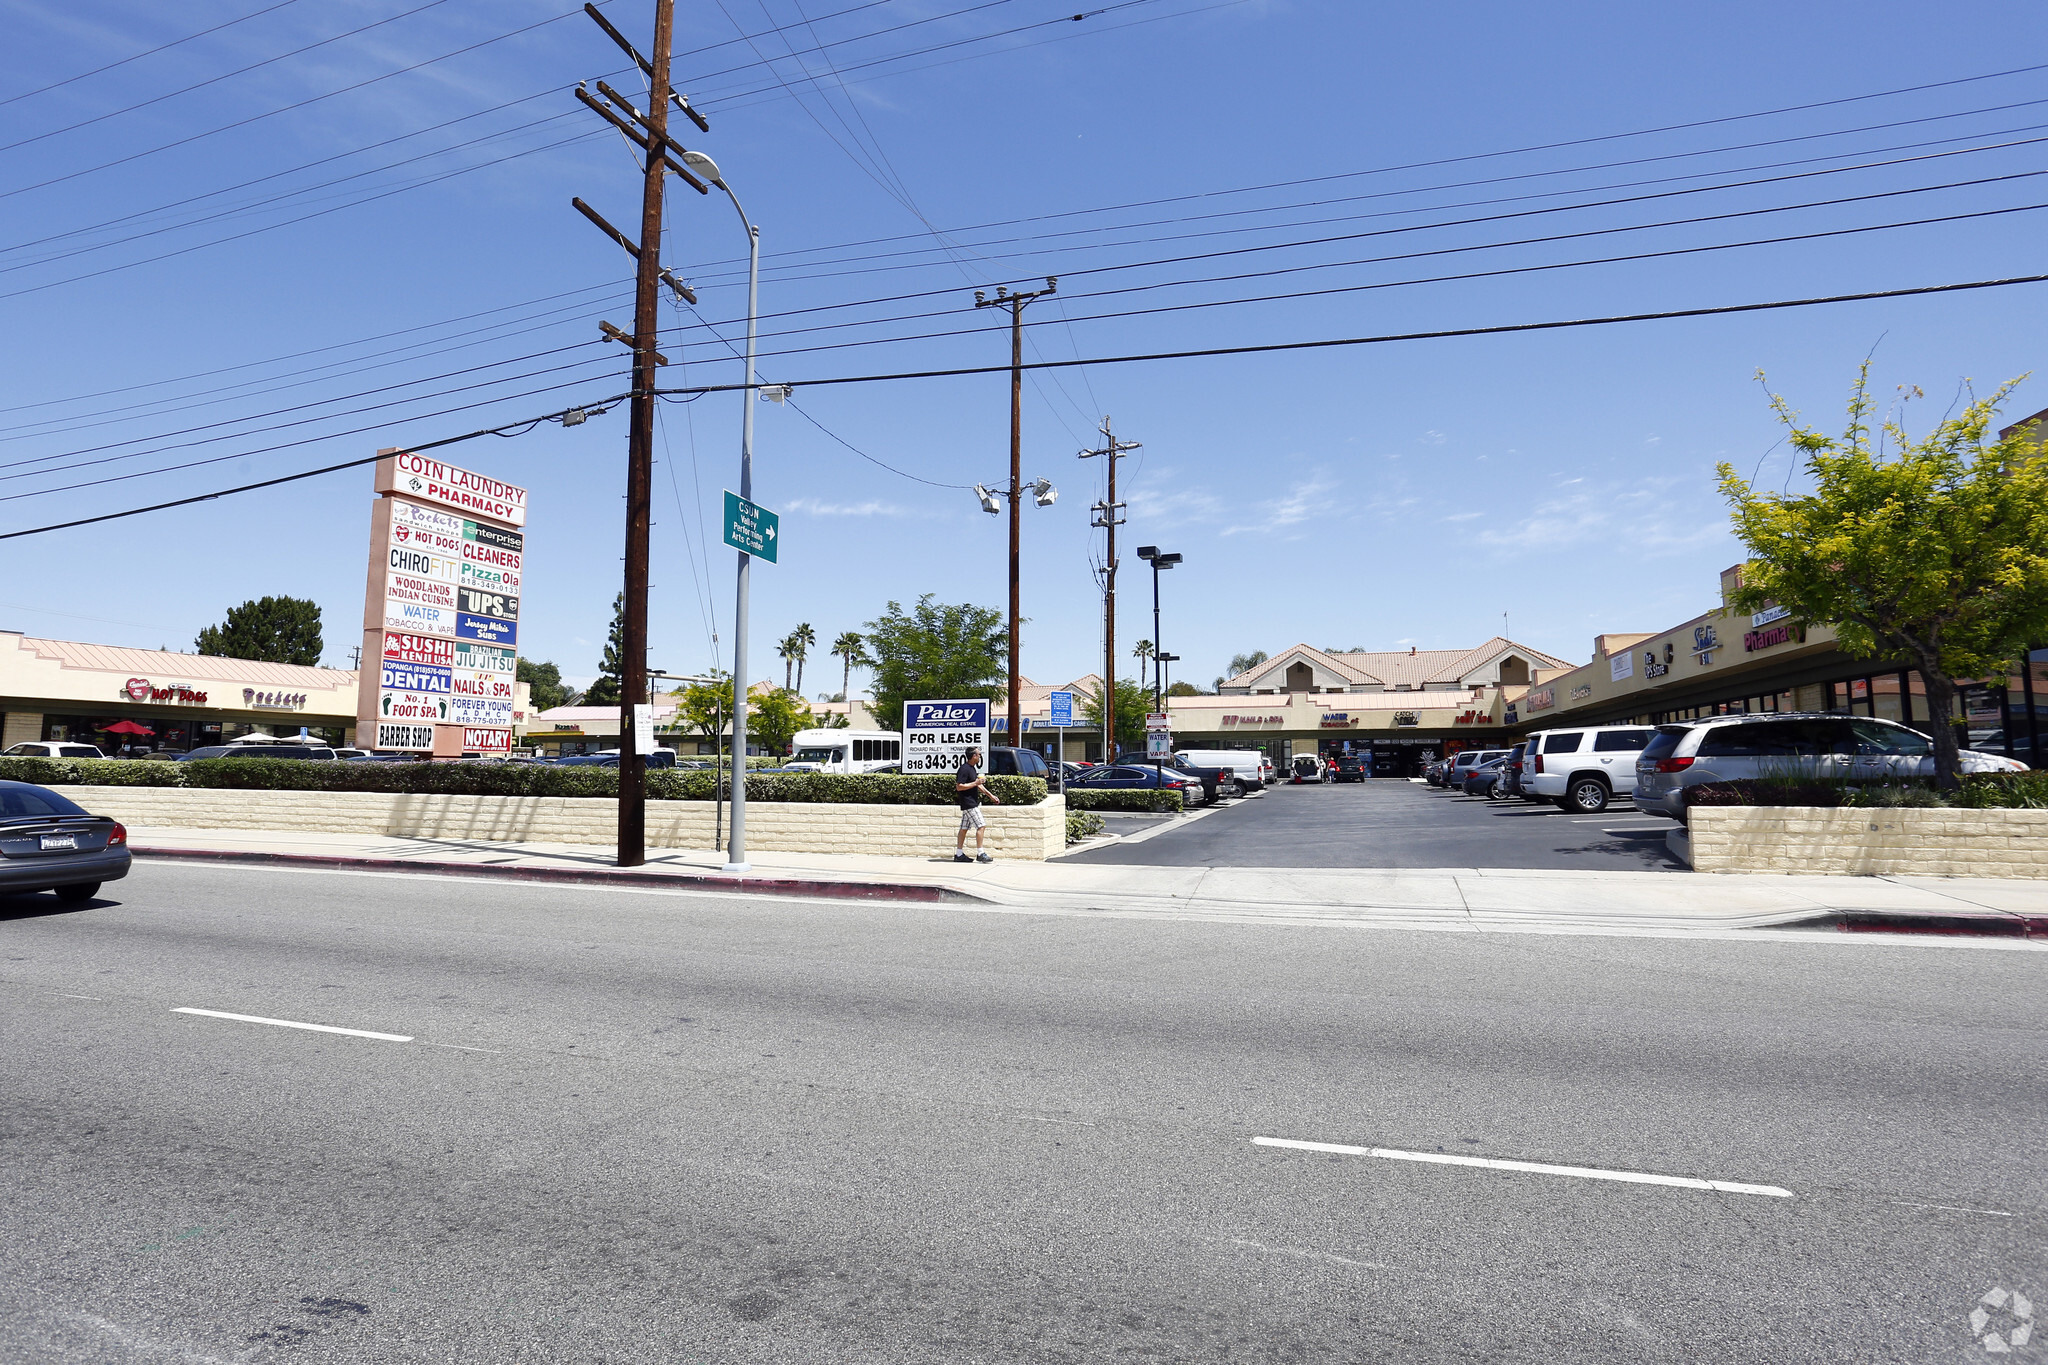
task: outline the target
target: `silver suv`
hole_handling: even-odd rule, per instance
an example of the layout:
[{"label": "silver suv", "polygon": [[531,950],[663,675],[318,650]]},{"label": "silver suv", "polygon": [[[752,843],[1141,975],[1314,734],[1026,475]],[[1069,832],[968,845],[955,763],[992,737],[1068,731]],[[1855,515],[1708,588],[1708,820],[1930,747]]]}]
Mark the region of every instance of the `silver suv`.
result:
[{"label": "silver suv", "polygon": [[1656,733],[1650,726],[1587,727],[1533,732],[1528,738],[1522,765],[1523,795],[1550,801],[1565,810],[1594,815],[1604,811],[1613,797],[1630,795],[1636,786],[1636,758]]},{"label": "silver suv", "polygon": [[[1684,789],[1720,781],[1762,778],[1800,778],[1825,781],[1878,782],[1903,778],[1924,779],[1935,775],[1931,742],[1924,733],[1893,721],[1828,713],[1784,713],[1722,716],[1660,726],[1638,758],[1633,802],[1639,811],[1685,820]],[[2001,756],[1963,749],[1959,766],[1963,773],[2025,771],[2026,765]]]}]

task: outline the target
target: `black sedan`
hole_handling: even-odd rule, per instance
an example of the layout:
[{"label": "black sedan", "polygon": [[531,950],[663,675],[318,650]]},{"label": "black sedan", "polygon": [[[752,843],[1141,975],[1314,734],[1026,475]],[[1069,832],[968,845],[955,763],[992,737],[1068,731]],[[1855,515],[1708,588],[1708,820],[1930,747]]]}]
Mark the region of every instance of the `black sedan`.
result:
[{"label": "black sedan", "polygon": [[1335,759],[1333,765],[1333,780],[1337,782],[1357,781],[1362,783],[1371,776],[1369,762],[1363,755],[1351,754],[1342,754]]},{"label": "black sedan", "polygon": [[125,827],[110,818],[91,815],[64,796],[43,787],[12,781],[0,781],[0,894],[54,891],[61,901],[80,902],[93,898],[103,883],[127,876],[131,860]]},{"label": "black sedan", "polygon": [[1097,765],[1070,779],[1067,784],[1067,790],[1114,790],[1160,788],[1181,791],[1184,806],[1198,804],[1204,799],[1202,783],[1199,778],[1178,772],[1171,767],[1120,765]]}]

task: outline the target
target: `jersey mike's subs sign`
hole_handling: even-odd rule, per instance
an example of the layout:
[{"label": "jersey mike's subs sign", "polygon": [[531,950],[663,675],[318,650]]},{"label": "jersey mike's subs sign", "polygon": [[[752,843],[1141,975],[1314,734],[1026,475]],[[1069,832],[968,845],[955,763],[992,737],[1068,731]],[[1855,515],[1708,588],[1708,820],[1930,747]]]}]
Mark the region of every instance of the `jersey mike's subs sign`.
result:
[{"label": "jersey mike's subs sign", "polygon": [[445,757],[508,752],[512,746],[518,618],[525,566],[527,490],[489,476],[405,451],[387,451],[376,465],[358,705],[358,744]]}]

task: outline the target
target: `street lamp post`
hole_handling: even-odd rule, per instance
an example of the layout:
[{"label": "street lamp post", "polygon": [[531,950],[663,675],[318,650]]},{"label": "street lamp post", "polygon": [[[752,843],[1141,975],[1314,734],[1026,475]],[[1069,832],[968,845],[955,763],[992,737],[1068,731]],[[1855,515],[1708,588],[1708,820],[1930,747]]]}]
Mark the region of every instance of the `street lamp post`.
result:
[{"label": "street lamp post", "polygon": [[1005,726],[1009,745],[1021,747],[1021,716],[1018,683],[1020,648],[1020,511],[1023,495],[1030,494],[1038,507],[1050,507],[1056,502],[1058,494],[1049,479],[1041,478],[1027,483],[1022,480],[1014,440],[1010,488],[992,488],[979,484],[971,486],[984,511],[996,516],[1002,512],[1002,499],[1008,499],[1010,518],[1009,587],[1010,595],[1008,672],[1007,677],[1008,708]]},{"label": "street lamp post", "polygon": [[[726,872],[741,873],[751,870],[745,856],[746,716],[750,557],[745,551],[738,551],[733,680],[734,697],[732,771],[732,808]],[[752,500],[751,465],[756,383],[755,366],[758,311],[759,228],[750,221],[713,159],[700,152],[683,152],[683,160],[699,177],[723,190],[734,205],[749,239],[748,303],[740,483],[739,496]]]},{"label": "street lamp post", "polygon": [[1184,560],[1180,553],[1161,553],[1157,546],[1140,546],[1136,552],[1141,559],[1149,562],[1153,571],[1154,605],[1154,712],[1158,714],[1162,705],[1163,677],[1160,651],[1160,613],[1159,572],[1165,569],[1170,569]]}]

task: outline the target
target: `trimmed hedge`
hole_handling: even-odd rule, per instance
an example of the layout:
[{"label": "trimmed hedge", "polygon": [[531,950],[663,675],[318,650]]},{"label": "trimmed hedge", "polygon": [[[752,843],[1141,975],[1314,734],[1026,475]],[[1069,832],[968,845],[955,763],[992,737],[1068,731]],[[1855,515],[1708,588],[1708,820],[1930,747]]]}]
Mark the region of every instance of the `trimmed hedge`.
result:
[{"label": "trimmed hedge", "polygon": [[1926,781],[1868,784],[1838,781],[1767,778],[1702,784],[1683,789],[1683,800],[1688,807],[1702,806],[1721,807],[1748,806],[1842,808],[2048,808],[2048,771],[1964,774],[1960,792],[1941,792]]},{"label": "trimmed hedge", "polygon": [[1180,791],[1160,788],[1094,789],[1068,787],[1065,796],[1070,810],[1179,813],[1184,809]]},{"label": "trimmed hedge", "polygon": [[[0,758],[0,778],[46,785],[161,786],[238,790],[357,791],[386,793],[574,797],[616,797],[619,769],[594,765],[563,767],[529,764],[331,762],[284,759],[205,759],[181,763]],[[927,776],[777,773],[748,775],[747,794],[749,801],[953,806],[956,797],[951,774]],[[647,773],[648,797],[659,800],[713,800],[715,783],[730,793],[730,782],[711,770],[662,769]],[[989,788],[1004,804],[1035,805],[1046,799],[1047,787],[1041,778],[989,777]]]},{"label": "trimmed hedge", "polygon": [[1066,842],[1072,844],[1102,832],[1106,825],[1099,815],[1084,811],[1074,811],[1067,814],[1065,818],[1066,830]]}]

